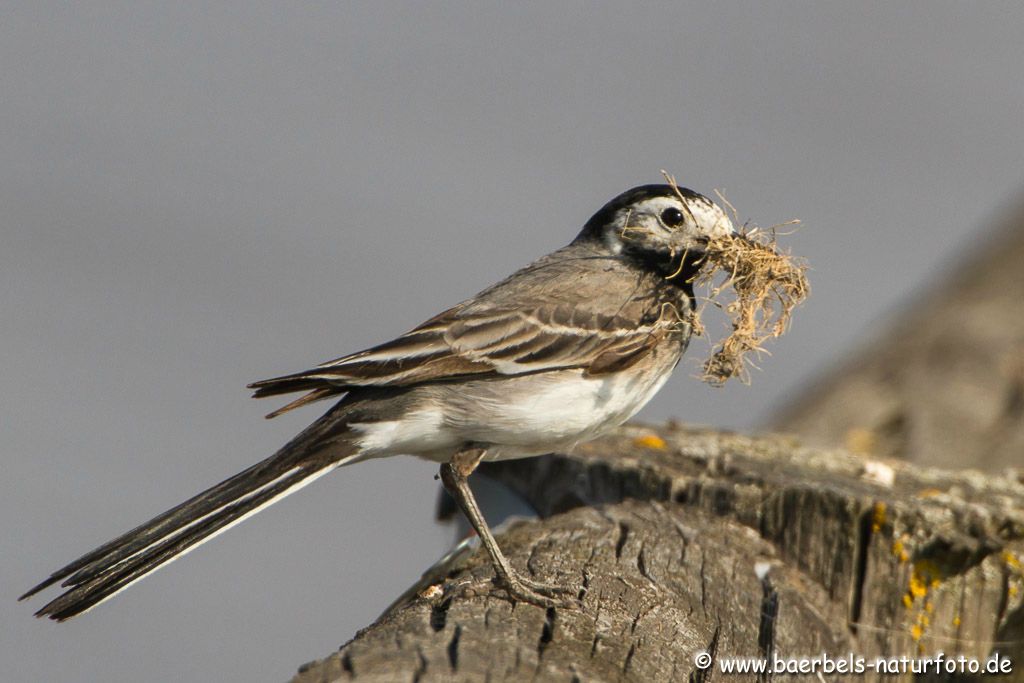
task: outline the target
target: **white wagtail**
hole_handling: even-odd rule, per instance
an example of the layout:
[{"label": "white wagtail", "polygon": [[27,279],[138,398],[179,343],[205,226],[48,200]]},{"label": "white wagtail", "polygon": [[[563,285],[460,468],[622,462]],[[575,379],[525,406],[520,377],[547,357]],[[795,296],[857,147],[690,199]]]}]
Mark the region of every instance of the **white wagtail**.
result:
[{"label": "white wagtail", "polygon": [[733,223],[719,207],[701,194],[668,185],[646,185],[624,192],[599,210],[570,244],[542,258],[394,340],[302,372],[251,384],[257,398],[305,391],[304,395],[267,417],[322,399],[341,398],[332,408],[273,455],[72,562],[22,596],[27,598],[59,581],[68,589],[36,612],[60,622],[87,611],[163,565],[336,468],[367,459],[408,453],[440,463],[441,481],[476,530],[493,563],[498,581],[512,599],[548,607],[566,604],[569,589],[538,583],[514,571],[498,546],[476,504],[466,479],[481,461],[534,456],[570,447],[610,430],[634,415],[664,385],[690,340],[694,296],[692,285],[708,240],[733,234]]}]

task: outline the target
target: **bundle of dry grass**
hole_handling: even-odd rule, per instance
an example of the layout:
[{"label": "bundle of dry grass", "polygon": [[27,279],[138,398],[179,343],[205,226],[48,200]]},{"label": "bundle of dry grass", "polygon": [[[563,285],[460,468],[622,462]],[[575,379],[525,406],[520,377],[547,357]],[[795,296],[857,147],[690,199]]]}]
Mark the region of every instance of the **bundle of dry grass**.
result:
[{"label": "bundle of dry grass", "polygon": [[[748,365],[756,367],[748,354],[768,353],[762,346],[768,339],[781,336],[788,328],[793,309],[807,298],[810,290],[806,276],[807,266],[804,260],[778,249],[775,227],[765,230],[745,224],[736,236],[712,240],[708,245],[704,264],[695,279],[696,283],[711,288],[706,301],[722,309],[728,317],[732,328],[731,333],[713,349],[712,355],[704,362],[702,380],[719,387],[734,376],[749,383]],[[720,200],[729,208],[737,224],[735,208],[719,194]],[[695,330],[704,329],[699,320],[702,307],[698,310]],[[666,174],[669,185],[676,186],[673,178]],[[720,273],[724,278],[715,285]]]}]

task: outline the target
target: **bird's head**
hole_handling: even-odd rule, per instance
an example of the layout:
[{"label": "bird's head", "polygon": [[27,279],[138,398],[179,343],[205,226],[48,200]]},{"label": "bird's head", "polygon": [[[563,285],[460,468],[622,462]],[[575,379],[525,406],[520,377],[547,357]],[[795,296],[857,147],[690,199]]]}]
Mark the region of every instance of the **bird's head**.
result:
[{"label": "bird's head", "polygon": [[684,188],[663,184],[639,186],[620,194],[605,205],[587,223],[576,240],[597,240],[614,254],[635,258],[668,275],[683,271],[685,261],[696,262],[703,255],[709,240],[734,235],[734,226],[724,211],[705,196]]}]

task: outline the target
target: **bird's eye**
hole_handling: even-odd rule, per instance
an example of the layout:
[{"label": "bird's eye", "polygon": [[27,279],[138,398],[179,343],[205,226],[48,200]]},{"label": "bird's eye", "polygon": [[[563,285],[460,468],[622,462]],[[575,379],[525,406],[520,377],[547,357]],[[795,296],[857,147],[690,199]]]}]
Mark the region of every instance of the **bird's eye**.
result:
[{"label": "bird's eye", "polygon": [[684,222],[684,215],[678,208],[667,208],[661,212],[661,219],[666,226],[672,227],[676,227],[680,225]]}]

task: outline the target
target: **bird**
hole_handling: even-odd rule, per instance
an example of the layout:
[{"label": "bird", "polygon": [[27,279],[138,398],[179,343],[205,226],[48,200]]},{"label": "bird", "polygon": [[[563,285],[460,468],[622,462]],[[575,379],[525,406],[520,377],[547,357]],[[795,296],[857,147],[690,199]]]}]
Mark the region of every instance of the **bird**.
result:
[{"label": "bird", "polygon": [[501,550],[475,500],[467,479],[480,462],[536,456],[568,448],[606,433],[635,415],[663,386],[685,352],[694,329],[694,279],[703,266],[710,241],[738,235],[728,215],[708,197],[672,183],[641,185],[619,194],[594,213],[572,241],[391,341],[295,373],[250,383],[254,398],[302,394],[267,418],[322,400],[337,399],[330,409],[272,455],[69,563],[21,596],[22,601],[59,582],[65,590],[35,613],[60,622],[91,610],[155,570],[180,557],[275,502],[338,468],[366,460],[403,454],[417,456],[439,464],[441,481],[477,534],[494,567],[496,587],[511,600],[547,608],[571,605],[575,588],[539,582],[515,570]]}]

